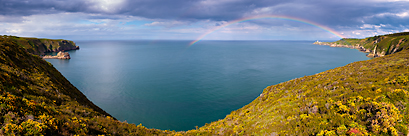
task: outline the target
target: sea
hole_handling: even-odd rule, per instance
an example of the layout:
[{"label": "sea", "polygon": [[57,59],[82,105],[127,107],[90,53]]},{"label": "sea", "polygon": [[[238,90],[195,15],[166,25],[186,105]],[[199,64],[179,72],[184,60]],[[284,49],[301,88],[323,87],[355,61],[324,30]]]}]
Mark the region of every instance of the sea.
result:
[{"label": "sea", "polygon": [[357,61],[368,60],[364,53],[354,49],[344,48],[337,48],[311,44],[315,41],[200,41],[193,45],[189,45],[190,41],[166,40],[123,40],[119,41],[76,41],[76,45],[80,46],[80,50],[69,51],[71,60],[46,59],[57,69],[75,86],[95,104],[119,120],[135,124],[141,124],[149,128],[181,131],[193,129],[223,118],[231,112],[248,104],[260,95],[267,86],[273,85],[293,79],[314,74],[345,65]]}]

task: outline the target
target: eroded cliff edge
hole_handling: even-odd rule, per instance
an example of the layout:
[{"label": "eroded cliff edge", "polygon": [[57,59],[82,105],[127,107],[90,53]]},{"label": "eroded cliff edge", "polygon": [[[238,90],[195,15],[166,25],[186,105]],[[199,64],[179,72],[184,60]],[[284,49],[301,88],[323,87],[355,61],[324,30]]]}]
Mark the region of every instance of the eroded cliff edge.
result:
[{"label": "eroded cliff edge", "polygon": [[[22,42],[18,43],[13,38],[7,37],[0,37],[0,135],[148,135],[157,135],[166,133],[166,132],[153,129],[148,129],[142,126],[137,126],[133,124],[123,123],[117,120],[93,103],[81,92],[75,87],[56,69],[49,63],[37,55],[27,52],[27,48],[23,48]],[[36,40],[26,40],[29,41],[38,41]]]},{"label": "eroded cliff edge", "polygon": [[46,53],[55,52],[65,51],[72,50],[76,50],[80,48],[75,43],[75,42],[67,40],[59,39],[48,39],[42,38],[44,39],[33,38],[23,37],[11,36],[3,35],[5,36],[0,36],[0,38],[3,38],[8,39],[13,41],[17,44],[21,46],[27,51],[32,54],[42,56],[46,54]]},{"label": "eroded cliff edge", "polygon": [[344,38],[340,40],[333,42],[320,42],[318,41],[313,44],[332,46],[330,47],[339,47],[357,49],[363,52],[368,53],[367,56],[370,57],[380,57],[398,52],[408,47],[409,47],[409,41],[408,43],[409,36],[409,32],[401,32],[403,33],[399,33],[369,37],[363,39],[349,38]]}]

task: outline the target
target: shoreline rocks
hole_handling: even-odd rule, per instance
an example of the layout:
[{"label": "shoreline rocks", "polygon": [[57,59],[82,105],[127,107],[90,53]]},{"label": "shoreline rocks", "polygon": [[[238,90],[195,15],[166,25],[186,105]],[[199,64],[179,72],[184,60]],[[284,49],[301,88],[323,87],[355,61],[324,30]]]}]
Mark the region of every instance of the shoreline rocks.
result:
[{"label": "shoreline rocks", "polygon": [[64,51],[75,50],[79,50],[80,48],[81,47],[77,46],[75,42],[68,40],[60,39],[56,39],[36,38],[27,37],[9,36],[5,35],[1,36],[0,34],[0,38],[7,39],[8,39],[15,42],[22,47],[28,52],[34,55],[37,55],[43,58],[58,59],[70,59],[69,55],[65,55],[63,54],[57,57],[55,56],[45,55],[48,53],[57,53],[61,51],[64,52]]},{"label": "shoreline rocks", "polygon": [[362,45],[361,47],[358,43],[356,46],[350,45],[346,45],[336,44],[327,42],[323,42],[317,41],[312,44],[314,44],[327,46],[334,47],[345,48],[356,49],[360,51],[361,52],[367,53],[366,56],[371,58],[380,57],[384,56],[384,55],[376,53],[376,52],[369,49],[365,49]]},{"label": "shoreline rocks", "polygon": [[60,51],[56,56],[48,55],[41,57],[44,59],[70,59],[70,56],[68,52],[66,52]]}]

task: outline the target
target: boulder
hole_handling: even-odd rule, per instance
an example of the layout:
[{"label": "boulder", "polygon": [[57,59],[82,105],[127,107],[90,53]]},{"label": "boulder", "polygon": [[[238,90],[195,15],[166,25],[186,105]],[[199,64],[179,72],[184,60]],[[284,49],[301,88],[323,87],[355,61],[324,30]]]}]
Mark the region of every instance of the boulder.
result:
[{"label": "boulder", "polygon": [[70,56],[68,52],[65,52],[61,51],[55,56],[47,55],[42,57],[45,59],[70,59]]}]

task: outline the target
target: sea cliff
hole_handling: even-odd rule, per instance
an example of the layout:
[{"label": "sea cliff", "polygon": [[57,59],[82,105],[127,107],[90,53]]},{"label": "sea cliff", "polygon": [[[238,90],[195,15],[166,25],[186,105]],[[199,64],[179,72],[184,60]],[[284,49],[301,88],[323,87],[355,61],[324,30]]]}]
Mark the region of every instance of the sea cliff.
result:
[{"label": "sea cliff", "polygon": [[358,45],[354,46],[355,45],[346,45],[340,44],[329,42],[323,42],[317,41],[312,44],[323,45],[324,45],[332,47],[347,48],[353,49],[357,49],[362,52],[369,53],[373,52],[369,49],[366,49],[362,46]]},{"label": "sea cliff", "polygon": [[344,38],[340,40],[333,42],[321,42],[317,41],[313,44],[324,45],[326,45],[332,47],[339,47],[357,49],[363,52],[368,53],[367,56],[370,57],[380,57],[398,52],[408,47],[409,47],[409,42],[407,42],[409,38],[409,32],[402,32],[404,33],[399,33],[370,37],[362,39],[348,38]]},{"label": "sea cliff", "polygon": [[44,59],[71,59],[71,58],[68,52],[66,52],[60,51],[56,56],[46,55],[41,57]]},{"label": "sea cliff", "polygon": [[3,38],[8,39],[13,41],[17,44],[21,46],[27,51],[32,54],[42,56],[46,54],[46,53],[73,50],[78,50],[80,46],[76,46],[75,42],[67,40],[59,39],[45,39],[31,38],[25,37],[9,36],[3,35],[5,36],[0,36],[0,38]]}]

